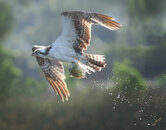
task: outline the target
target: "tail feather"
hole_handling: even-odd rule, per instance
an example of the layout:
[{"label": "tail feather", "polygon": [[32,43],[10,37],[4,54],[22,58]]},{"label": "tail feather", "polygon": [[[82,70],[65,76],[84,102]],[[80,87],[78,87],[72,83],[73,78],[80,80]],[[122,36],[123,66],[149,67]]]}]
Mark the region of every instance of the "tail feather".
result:
[{"label": "tail feather", "polygon": [[88,54],[84,54],[84,57],[85,55],[87,62],[88,60],[88,65],[94,69],[98,71],[99,71],[106,66],[105,59],[104,55],[98,55]]},{"label": "tail feather", "polygon": [[97,66],[90,63],[88,63],[88,66],[92,68],[96,71],[101,71],[102,68]]},{"label": "tail feather", "polygon": [[[88,54],[84,53],[83,55],[79,55],[79,57],[80,63],[79,61],[78,65],[82,72],[82,74],[81,78],[85,78],[86,77],[86,73],[91,74],[91,72],[99,71],[106,66],[105,59],[104,55],[100,55]],[[80,78],[79,76],[78,78]]]}]

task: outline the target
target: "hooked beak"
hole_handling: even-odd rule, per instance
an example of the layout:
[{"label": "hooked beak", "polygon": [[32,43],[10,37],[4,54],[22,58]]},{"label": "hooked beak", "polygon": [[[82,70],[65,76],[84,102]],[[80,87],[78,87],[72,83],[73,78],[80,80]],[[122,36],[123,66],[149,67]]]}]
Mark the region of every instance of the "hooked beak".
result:
[{"label": "hooked beak", "polygon": [[36,55],[34,51],[32,54],[32,56],[35,56]]}]

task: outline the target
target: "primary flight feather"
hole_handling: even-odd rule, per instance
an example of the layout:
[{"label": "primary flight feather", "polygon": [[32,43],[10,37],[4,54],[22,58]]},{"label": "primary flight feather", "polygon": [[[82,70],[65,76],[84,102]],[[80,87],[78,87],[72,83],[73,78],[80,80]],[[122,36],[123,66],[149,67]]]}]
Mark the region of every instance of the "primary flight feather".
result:
[{"label": "primary flight feather", "polygon": [[97,55],[84,53],[84,52],[90,44],[91,34],[91,25],[96,24],[102,25],[103,26],[111,30],[115,30],[119,29],[121,25],[118,23],[111,17],[96,13],[83,12],[79,11],[69,11],[61,13],[63,22],[63,28],[62,33],[51,45],[47,46],[42,46],[34,45],[32,48],[32,56],[35,56],[37,61],[43,72],[46,78],[55,91],[60,97],[62,101],[67,100],[70,95],[69,91],[65,82],[64,68],[62,62],[69,62],[73,64],[73,66],[77,66],[77,68],[80,68],[82,72],[82,75],[78,75],[71,70],[68,70],[73,73],[71,74],[75,77],[80,78],[84,78],[86,73],[90,74],[92,72],[99,71],[103,68],[105,67],[105,59],[104,55]]}]

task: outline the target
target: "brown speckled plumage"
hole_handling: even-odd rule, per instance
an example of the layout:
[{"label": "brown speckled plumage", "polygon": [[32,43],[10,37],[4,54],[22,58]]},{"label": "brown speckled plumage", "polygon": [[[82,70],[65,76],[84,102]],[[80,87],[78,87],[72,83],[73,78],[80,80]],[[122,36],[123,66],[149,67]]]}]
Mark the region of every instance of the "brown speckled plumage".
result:
[{"label": "brown speckled plumage", "polygon": [[91,25],[94,24],[99,24],[104,26],[108,28],[108,29],[115,30],[119,29],[121,25],[115,21],[114,20],[112,17],[106,16],[101,14],[85,12],[77,11],[67,11],[69,12],[64,12],[60,15],[71,18],[74,26],[75,27],[75,31],[77,35],[77,39],[76,37],[75,42],[73,45],[73,49],[74,48],[76,52],[82,54],[84,49],[85,51],[90,44],[91,34]]},{"label": "brown speckled plumage", "polygon": [[[71,95],[70,94],[68,90],[67,86],[64,80],[65,80],[64,70],[63,63],[59,61],[55,61],[51,59],[45,58],[43,58],[36,56],[36,59],[44,74],[46,78],[54,90],[60,97],[63,102],[65,98],[67,100],[69,99],[67,98]],[[38,48],[34,48],[33,46],[32,50],[33,52]]]}]

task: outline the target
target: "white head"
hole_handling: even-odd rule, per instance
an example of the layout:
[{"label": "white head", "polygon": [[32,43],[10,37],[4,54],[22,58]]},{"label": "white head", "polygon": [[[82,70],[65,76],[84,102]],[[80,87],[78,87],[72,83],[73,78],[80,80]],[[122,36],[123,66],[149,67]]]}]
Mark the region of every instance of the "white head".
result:
[{"label": "white head", "polygon": [[53,47],[49,46],[38,46],[34,45],[32,49],[32,56],[37,56],[45,58],[48,57],[49,53],[49,50]]}]

